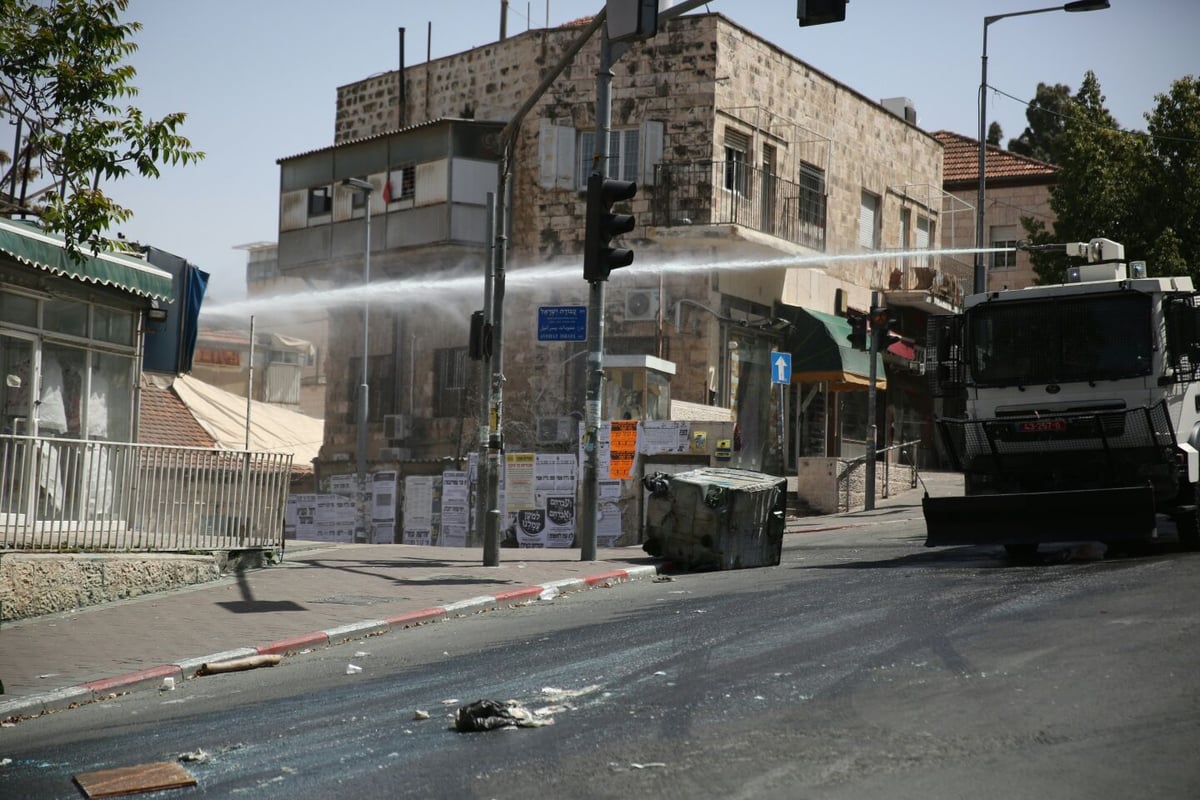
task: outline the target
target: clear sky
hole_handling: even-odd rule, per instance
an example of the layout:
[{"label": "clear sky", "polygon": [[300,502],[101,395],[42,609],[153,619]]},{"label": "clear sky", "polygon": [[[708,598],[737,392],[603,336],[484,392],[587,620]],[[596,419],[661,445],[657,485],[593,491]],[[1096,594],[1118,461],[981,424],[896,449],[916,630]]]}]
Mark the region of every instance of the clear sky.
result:
[{"label": "clear sky", "polygon": [[[398,67],[398,28],[406,28],[406,62],[412,65],[496,41],[500,26],[501,0],[189,0],[131,0],[126,19],[142,22],[133,62],[139,94],[132,102],[154,117],[179,110],[189,114],[182,131],[208,157],[196,166],[166,169],[159,180],[131,179],[109,187],[118,201],[134,210],[134,218],[120,229],[127,237],[182,256],[211,273],[210,300],[233,300],[244,295],[245,253],[237,245],[277,239],[279,158],[332,145],[337,87]],[[873,100],[900,96],[912,99],[920,127],[977,136],[983,17],[1045,7],[1037,0],[851,0],[844,23],[799,28],[795,0],[714,0],[706,5]],[[1144,115],[1178,77],[1200,74],[1200,0],[1112,0],[1109,10],[1075,14],[1056,11],[996,21],[988,31],[988,85],[1019,98],[1032,99],[1038,82],[1064,83],[1077,90],[1087,69],[1096,72],[1109,109],[1124,128],[1144,129]],[[509,35],[589,16],[603,7],[602,0],[510,0],[508,26]],[[1025,128],[1024,105],[990,92],[987,117],[1002,124],[1005,143]]]}]

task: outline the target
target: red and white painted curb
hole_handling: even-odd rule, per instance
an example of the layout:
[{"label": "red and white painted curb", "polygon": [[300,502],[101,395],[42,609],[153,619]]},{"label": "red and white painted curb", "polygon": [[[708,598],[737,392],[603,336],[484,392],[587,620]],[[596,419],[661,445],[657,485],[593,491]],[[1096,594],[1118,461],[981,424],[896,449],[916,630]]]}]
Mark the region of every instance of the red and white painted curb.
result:
[{"label": "red and white painted curb", "polygon": [[186,659],[174,664],[151,667],[70,687],[0,702],[0,720],[29,716],[70,708],[83,703],[139,688],[160,687],[168,677],[178,685],[186,678],[193,676],[202,664],[213,663],[264,654],[295,655],[304,650],[336,645],[489,608],[514,605],[536,600],[548,600],[567,592],[653,577],[659,573],[656,565],[628,567],[582,578],[567,579],[507,590],[493,595],[480,595],[443,606],[427,608],[382,619],[366,620],[308,634],[298,635],[251,647],[239,648],[197,658]]}]

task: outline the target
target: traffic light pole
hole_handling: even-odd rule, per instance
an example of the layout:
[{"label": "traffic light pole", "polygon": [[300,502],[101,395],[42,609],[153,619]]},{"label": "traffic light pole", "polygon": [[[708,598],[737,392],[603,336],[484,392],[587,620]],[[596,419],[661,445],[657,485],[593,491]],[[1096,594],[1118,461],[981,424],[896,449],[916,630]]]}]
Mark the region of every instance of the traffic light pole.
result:
[{"label": "traffic light pole", "polygon": [[[581,506],[578,522],[581,553],[581,561],[594,561],[597,555],[597,523],[599,488],[598,459],[598,437],[600,424],[603,387],[604,312],[606,280],[589,280],[589,296],[587,330],[587,380],[585,408],[584,455]],[[596,128],[593,173],[606,174],[609,154],[609,130],[611,123],[612,48],[605,31],[601,37],[600,58],[596,87]]]},{"label": "traffic light pole", "polygon": [[[882,331],[873,326],[867,332],[869,364],[869,377],[867,415],[868,423],[866,449],[865,492],[865,510],[873,510],[875,506],[876,460],[876,438],[877,434],[876,409],[877,352]],[[876,319],[880,310],[880,292],[872,291],[871,306],[868,320]]]}]

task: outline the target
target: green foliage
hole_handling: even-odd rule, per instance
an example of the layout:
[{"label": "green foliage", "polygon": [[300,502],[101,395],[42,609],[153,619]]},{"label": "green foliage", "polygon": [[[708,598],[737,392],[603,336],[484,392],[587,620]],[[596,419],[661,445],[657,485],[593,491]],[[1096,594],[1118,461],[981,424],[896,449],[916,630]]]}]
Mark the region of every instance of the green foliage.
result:
[{"label": "green foliage", "polygon": [[988,145],[999,146],[1003,138],[1003,132],[1002,128],[998,122],[993,121],[989,125],[987,131],[986,141]]},{"label": "green foliage", "polygon": [[[1050,206],[1056,217],[1051,231],[1035,219],[1021,219],[1032,244],[1073,242],[1102,237],[1123,243],[1128,260],[1146,260],[1151,275],[1196,274],[1200,263],[1200,105],[1200,82],[1190,76],[1176,81],[1167,95],[1157,95],[1158,106],[1147,117],[1149,135],[1122,130],[1106,107],[1097,77],[1089,71],[1079,90],[1064,109],[1064,123],[1054,142],[1056,163],[1061,168],[1050,194]],[[1031,258],[1039,284],[1061,282],[1069,261],[1060,253],[1033,252]]]},{"label": "green foliage", "polygon": [[85,246],[94,251],[114,244],[104,237],[105,230],[130,218],[133,212],[114,202],[101,185],[133,174],[158,178],[161,166],[195,163],[204,157],[179,130],[186,116],[177,112],[156,120],[147,118],[139,109],[121,102],[136,96],[135,69],[124,61],[137,49],[131,39],[141,28],[140,23],[120,21],[129,0],[0,0],[0,114],[21,121],[26,137],[21,153],[14,153],[7,172],[0,179],[0,187],[8,187],[14,169],[23,169],[36,159],[48,184],[35,207],[25,210],[40,214],[46,227],[63,235],[69,251],[77,254]]},{"label": "green foliage", "polygon": [[1059,163],[1057,142],[1067,124],[1072,103],[1070,87],[1064,84],[1050,85],[1039,82],[1033,103],[1026,110],[1027,126],[1019,137],[1010,140],[1007,149],[1018,154],[1053,164]]}]

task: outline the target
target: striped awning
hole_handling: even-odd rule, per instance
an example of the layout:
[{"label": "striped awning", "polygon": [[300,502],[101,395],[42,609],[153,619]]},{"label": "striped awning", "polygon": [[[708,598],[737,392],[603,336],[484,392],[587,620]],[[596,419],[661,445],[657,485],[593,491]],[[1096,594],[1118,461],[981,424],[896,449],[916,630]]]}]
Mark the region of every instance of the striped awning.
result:
[{"label": "striped awning", "polygon": [[119,288],[140,296],[167,301],[173,300],[173,280],[171,274],[159,269],[136,257],[108,252],[93,254],[85,247],[74,260],[64,247],[63,239],[44,232],[32,223],[0,218],[0,253],[28,266],[80,281]]}]

